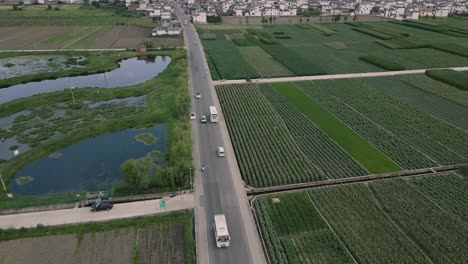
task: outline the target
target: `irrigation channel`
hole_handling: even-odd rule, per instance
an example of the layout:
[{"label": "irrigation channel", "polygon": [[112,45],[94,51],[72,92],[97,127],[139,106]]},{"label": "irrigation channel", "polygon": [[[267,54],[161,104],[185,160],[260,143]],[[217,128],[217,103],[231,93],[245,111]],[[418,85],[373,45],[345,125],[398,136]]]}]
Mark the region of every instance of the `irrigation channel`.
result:
[{"label": "irrigation channel", "polygon": [[31,96],[37,94],[50,92],[67,89],[72,87],[77,88],[88,87],[113,88],[134,85],[150,80],[167,68],[171,61],[171,58],[167,56],[145,56],[145,57],[125,59],[119,62],[119,68],[103,73],[89,75],[69,77],[60,78],[53,80],[46,80],[15,85],[0,89],[0,104],[21,98]]}]

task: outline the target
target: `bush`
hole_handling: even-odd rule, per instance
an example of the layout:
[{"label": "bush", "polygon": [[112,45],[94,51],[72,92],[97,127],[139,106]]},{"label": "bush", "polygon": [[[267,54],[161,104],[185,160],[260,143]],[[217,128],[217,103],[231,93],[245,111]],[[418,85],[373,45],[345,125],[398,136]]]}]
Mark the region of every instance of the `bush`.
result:
[{"label": "bush", "polygon": [[462,72],[458,72],[450,69],[443,69],[441,70],[429,70],[425,72],[426,75],[431,78],[440,81],[458,88],[462,90],[468,91],[468,75]]},{"label": "bush", "polygon": [[367,62],[381,68],[392,71],[405,70],[405,67],[395,62],[387,60],[387,59],[373,55],[369,55],[371,56],[360,56],[359,59],[363,61]]}]

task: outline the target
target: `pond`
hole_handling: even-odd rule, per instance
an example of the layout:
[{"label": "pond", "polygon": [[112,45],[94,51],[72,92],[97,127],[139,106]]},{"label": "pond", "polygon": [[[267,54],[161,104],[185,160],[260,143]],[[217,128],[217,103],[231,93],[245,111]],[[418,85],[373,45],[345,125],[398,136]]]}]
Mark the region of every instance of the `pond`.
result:
[{"label": "pond", "polygon": [[[159,124],[153,127],[144,129],[128,129],[113,133],[105,134],[79,142],[33,162],[21,169],[16,175],[9,185],[9,190],[13,193],[19,195],[39,195],[86,191],[110,190],[113,184],[121,182],[124,178],[120,167],[127,159],[143,157],[152,153],[161,158],[152,157],[156,165],[163,164],[167,146],[167,132],[164,124]],[[136,139],[138,135],[150,136],[153,140],[145,143]]]},{"label": "pond", "polygon": [[0,104],[17,99],[30,96],[37,94],[51,92],[61,90],[72,87],[78,88],[83,87],[90,87],[111,88],[135,85],[150,80],[167,68],[171,61],[171,58],[167,56],[148,56],[144,57],[126,59],[119,62],[120,67],[111,71],[104,73],[80,76],[59,78],[54,80],[47,80],[36,82],[31,82],[24,84],[20,84],[0,89]]}]

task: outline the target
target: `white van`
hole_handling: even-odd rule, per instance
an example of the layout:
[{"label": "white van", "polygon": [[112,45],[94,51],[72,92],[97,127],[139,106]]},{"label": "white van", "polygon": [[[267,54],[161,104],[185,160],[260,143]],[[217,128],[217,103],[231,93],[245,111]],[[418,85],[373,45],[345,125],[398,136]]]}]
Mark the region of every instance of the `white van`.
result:
[{"label": "white van", "polygon": [[225,156],[225,152],[224,147],[221,147],[221,146],[217,148],[217,153],[218,157],[223,157]]}]

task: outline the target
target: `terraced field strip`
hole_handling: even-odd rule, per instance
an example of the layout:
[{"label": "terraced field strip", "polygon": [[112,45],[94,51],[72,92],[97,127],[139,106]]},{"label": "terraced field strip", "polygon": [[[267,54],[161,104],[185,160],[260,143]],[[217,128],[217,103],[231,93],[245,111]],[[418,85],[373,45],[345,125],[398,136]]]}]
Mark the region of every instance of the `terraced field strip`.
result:
[{"label": "terraced field strip", "polygon": [[299,109],[313,122],[368,170],[373,173],[382,173],[402,170],[399,166],[342,122],[316,102],[301,91],[293,83],[284,83],[276,84],[271,84],[279,93],[285,97]]},{"label": "terraced field strip", "polygon": [[97,27],[97,28],[76,41],[72,44],[63,48],[86,48],[95,43],[96,39],[103,35],[113,29],[111,28],[113,27]]}]

